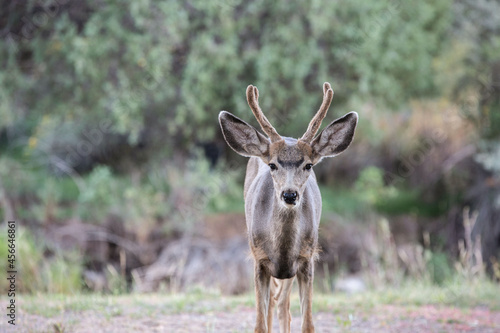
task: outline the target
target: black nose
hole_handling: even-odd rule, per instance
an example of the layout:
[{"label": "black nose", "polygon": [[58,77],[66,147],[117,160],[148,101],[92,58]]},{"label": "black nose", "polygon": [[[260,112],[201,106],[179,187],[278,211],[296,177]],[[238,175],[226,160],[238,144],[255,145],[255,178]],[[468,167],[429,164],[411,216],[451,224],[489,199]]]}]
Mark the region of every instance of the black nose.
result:
[{"label": "black nose", "polygon": [[295,204],[295,202],[297,198],[297,192],[293,191],[284,191],[282,197],[283,195],[283,200],[288,204]]}]

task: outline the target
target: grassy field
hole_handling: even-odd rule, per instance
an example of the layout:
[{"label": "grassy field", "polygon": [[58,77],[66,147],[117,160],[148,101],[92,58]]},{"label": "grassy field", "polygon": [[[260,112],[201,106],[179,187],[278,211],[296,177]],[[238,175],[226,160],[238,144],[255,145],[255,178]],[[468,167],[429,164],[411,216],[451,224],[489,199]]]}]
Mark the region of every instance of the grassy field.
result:
[{"label": "grassy field", "polygon": [[[15,329],[3,319],[0,325],[1,332],[154,332],[252,332],[254,322],[254,297],[250,294],[239,296],[223,296],[216,292],[195,288],[189,292],[181,294],[136,294],[114,295],[89,294],[69,295],[44,294],[36,295],[18,295],[17,324]],[[500,332],[500,286],[487,282],[448,282],[442,286],[434,286],[417,282],[406,284],[398,288],[388,287],[356,294],[335,293],[331,294],[315,294],[314,299],[314,313],[317,332]],[[300,313],[298,295],[295,290],[292,295],[292,332],[300,332]],[[5,309],[8,299],[2,296],[0,304]]]}]

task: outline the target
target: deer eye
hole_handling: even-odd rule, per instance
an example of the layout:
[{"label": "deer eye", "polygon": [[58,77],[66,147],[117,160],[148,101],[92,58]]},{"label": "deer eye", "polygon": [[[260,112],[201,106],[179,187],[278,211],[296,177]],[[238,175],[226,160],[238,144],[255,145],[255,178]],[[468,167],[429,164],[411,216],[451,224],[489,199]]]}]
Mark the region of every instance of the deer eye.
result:
[{"label": "deer eye", "polygon": [[269,164],[270,169],[274,171],[275,170],[277,170],[277,166],[273,163],[269,163],[268,166]]},{"label": "deer eye", "polygon": [[305,165],[304,169],[307,170],[311,170],[311,169],[313,165],[314,164],[309,163]]}]

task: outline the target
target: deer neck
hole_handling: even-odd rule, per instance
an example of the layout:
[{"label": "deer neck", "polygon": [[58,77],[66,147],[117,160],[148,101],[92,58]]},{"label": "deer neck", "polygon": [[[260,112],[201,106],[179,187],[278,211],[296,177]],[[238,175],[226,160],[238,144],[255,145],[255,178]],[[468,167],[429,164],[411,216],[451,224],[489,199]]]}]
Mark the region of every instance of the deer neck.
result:
[{"label": "deer neck", "polygon": [[273,218],[272,225],[273,244],[277,253],[280,253],[280,256],[287,256],[291,254],[298,238],[300,217],[300,207],[288,208],[283,207],[281,203],[275,197],[275,207],[276,207]]}]

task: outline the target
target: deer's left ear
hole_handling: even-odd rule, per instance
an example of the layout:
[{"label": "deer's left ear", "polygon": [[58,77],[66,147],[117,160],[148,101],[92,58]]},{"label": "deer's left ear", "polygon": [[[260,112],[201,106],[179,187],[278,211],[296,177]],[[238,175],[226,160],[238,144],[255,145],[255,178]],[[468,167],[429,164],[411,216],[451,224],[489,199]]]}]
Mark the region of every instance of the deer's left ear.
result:
[{"label": "deer's left ear", "polygon": [[319,160],[323,157],[333,157],[345,151],[353,140],[354,134],[358,119],[358,114],[355,112],[351,112],[334,121],[330,124],[315,138],[311,144],[313,151],[314,157]]}]

